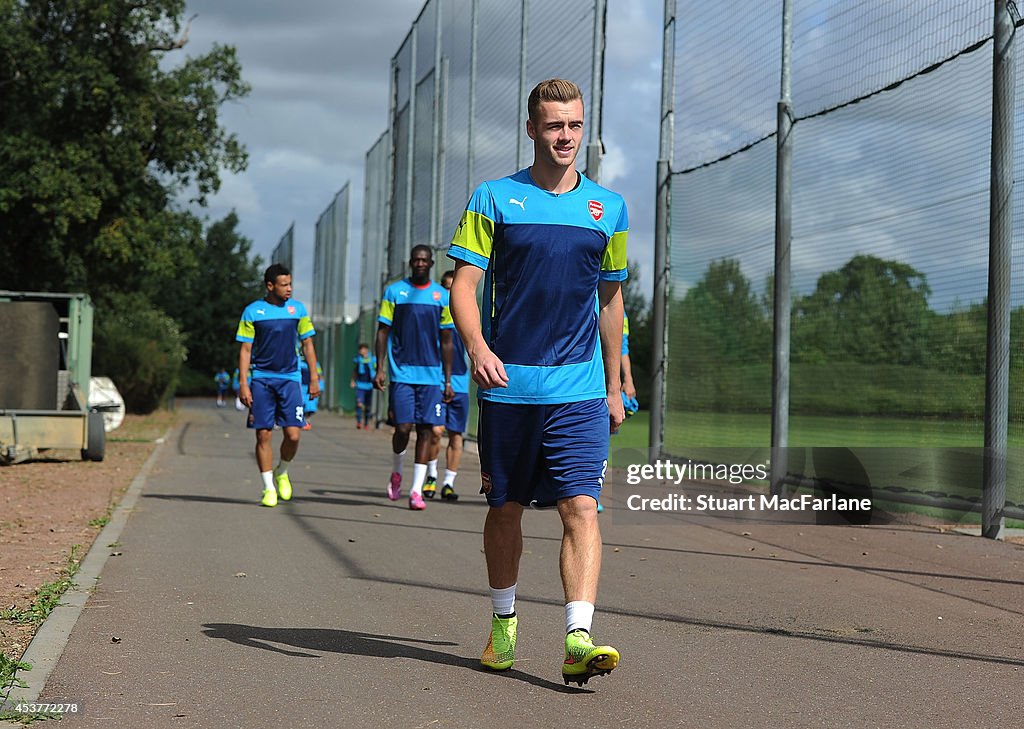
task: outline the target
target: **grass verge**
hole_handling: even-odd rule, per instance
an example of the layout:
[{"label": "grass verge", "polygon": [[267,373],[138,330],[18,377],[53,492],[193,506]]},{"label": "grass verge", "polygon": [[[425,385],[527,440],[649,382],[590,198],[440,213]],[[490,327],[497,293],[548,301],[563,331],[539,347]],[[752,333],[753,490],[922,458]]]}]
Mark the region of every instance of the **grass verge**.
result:
[{"label": "grass verge", "polygon": [[57,580],[39,587],[34,594],[34,600],[28,608],[21,609],[16,607],[0,610],[0,620],[5,620],[19,624],[29,624],[38,627],[60,603],[61,596],[74,584],[74,578],[80,567],[80,557],[81,545],[73,545],[70,550],[65,565],[61,570]]}]

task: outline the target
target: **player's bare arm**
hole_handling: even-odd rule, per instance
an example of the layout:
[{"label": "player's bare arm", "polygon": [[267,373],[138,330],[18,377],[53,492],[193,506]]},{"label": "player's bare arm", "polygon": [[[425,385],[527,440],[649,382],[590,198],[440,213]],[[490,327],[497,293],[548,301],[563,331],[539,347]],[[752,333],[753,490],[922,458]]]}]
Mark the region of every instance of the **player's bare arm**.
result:
[{"label": "player's bare arm", "polygon": [[480,388],[506,387],[509,379],[502,362],[488,346],[482,335],[480,316],[476,298],[477,287],[484,273],[482,269],[462,261],[457,261],[451,291],[450,305],[453,319],[471,360],[471,371],[473,379]]},{"label": "player's bare arm", "polygon": [[387,344],[390,331],[390,326],[383,323],[379,323],[375,341],[375,351],[377,362],[377,370],[373,382],[375,389],[381,391],[385,391],[387,387],[387,368],[388,364],[387,349]]},{"label": "player's bare arm", "polygon": [[607,396],[609,411],[611,432],[616,432],[625,419],[624,407],[621,398],[620,374],[622,337],[623,305],[620,282],[601,280],[599,284],[599,298],[600,306],[599,323],[602,357],[604,364]]},{"label": "player's bare arm", "polygon": [[240,347],[239,358],[239,399],[247,408],[252,406],[252,394],[249,385],[249,371],[251,363],[252,342],[242,342]]},{"label": "player's bare arm", "polygon": [[636,398],[636,389],[632,374],[630,355],[621,355],[622,387],[623,393],[629,398]]},{"label": "player's bare arm", "polygon": [[315,399],[319,397],[320,393],[320,379],[318,373],[318,368],[313,340],[313,337],[307,337],[302,343],[303,356],[309,367],[310,376],[309,391],[310,399]]},{"label": "player's bare arm", "polygon": [[440,333],[443,375],[444,375],[443,400],[446,404],[454,399],[454,391],[451,384],[452,370],[452,362],[454,354],[454,347],[452,333],[452,329],[443,329]]}]

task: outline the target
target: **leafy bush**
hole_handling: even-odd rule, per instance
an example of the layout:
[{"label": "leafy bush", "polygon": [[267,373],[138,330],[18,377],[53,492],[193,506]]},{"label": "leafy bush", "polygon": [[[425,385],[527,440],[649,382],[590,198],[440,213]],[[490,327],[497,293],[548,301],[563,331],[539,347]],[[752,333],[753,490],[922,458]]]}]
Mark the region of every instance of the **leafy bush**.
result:
[{"label": "leafy bush", "polygon": [[187,352],[179,325],[163,311],[152,306],[142,294],[113,294],[97,308],[93,370],[98,375],[109,376],[115,383],[125,401],[127,410],[132,413],[147,414],[158,408],[173,390]]},{"label": "leafy bush", "polygon": [[183,366],[176,383],[175,392],[176,396],[212,396],[216,391],[216,387],[212,373],[197,370],[190,366],[191,360]]}]

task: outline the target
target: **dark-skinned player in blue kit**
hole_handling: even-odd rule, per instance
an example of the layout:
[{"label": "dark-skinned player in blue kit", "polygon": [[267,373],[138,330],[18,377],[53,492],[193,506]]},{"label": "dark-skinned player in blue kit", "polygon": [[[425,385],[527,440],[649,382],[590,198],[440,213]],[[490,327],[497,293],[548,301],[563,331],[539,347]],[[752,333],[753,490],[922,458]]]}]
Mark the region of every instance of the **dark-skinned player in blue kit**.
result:
[{"label": "dark-skinned player in blue kit", "polygon": [[390,420],[395,426],[392,442],[393,464],[387,488],[388,499],[398,500],[401,495],[404,454],[414,426],[417,434],[414,471],[408,505],[413,511],[426,509],[422,491],[432,453],[440,440],[445,420],[445,408],[441,383],[450,379],[453,325],[449,308],[449,292],[430,279],[430,270],[433,265],[432,249],[424,244],[412,247],[409,263],[412,275],[387,286],[382,297],[376,340],[377,370],[373,385],[380,391],[388,390]]}]

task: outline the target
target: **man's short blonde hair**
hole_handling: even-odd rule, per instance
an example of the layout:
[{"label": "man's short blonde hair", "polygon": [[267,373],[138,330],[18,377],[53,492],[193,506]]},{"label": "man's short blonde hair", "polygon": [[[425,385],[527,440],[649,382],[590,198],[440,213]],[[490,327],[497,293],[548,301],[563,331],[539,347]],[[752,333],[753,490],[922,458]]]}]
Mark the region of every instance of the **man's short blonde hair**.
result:
[{"label": "man's short blonde hair", "polygon": [[574,83],[568,80],[555,78],[542,81],[531,91],[528,101],[528,113],[531,120],[535,119],[541,103],[546,102],[555,102],[566,103],[577,100],[583,103],[583,97],[581,89]]}]

